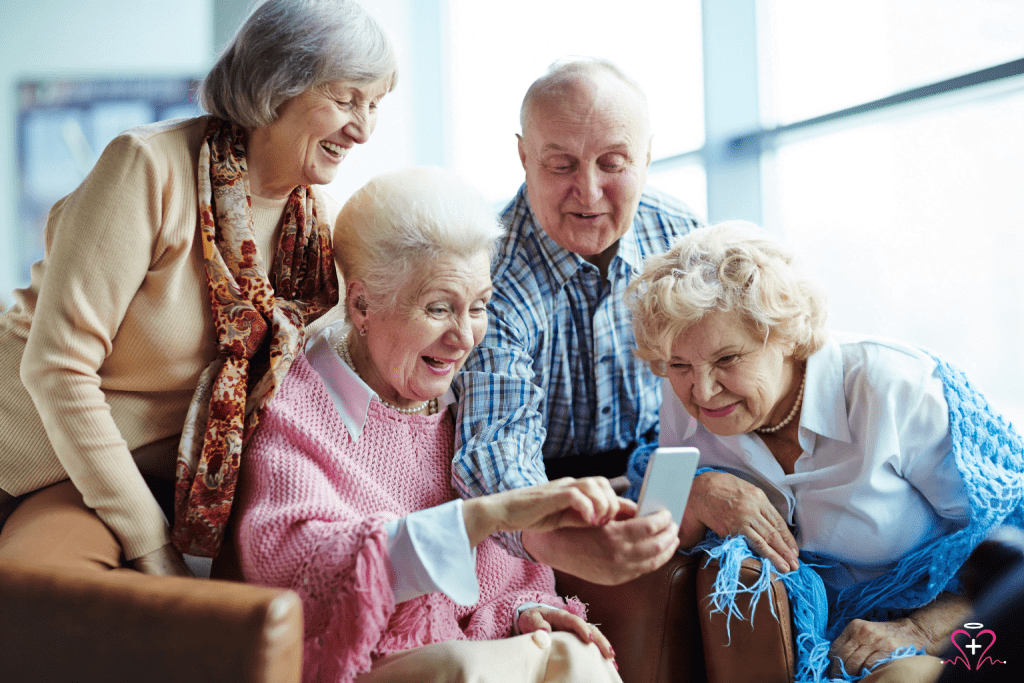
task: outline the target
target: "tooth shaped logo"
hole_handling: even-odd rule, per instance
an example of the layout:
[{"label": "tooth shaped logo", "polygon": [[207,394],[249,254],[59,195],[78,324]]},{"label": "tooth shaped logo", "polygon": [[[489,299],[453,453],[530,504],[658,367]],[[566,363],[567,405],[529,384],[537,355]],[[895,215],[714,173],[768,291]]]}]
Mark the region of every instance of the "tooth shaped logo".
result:
[{"label": "tooth shaped logo", "polygon": [[[950,635],[950,639],[959,654],[951,660],[944,660],[944,663],[950,663],[956,665],[963,664],[968,670],[977,670],[985,665],[1005,664],[1006,661],[995,659],[987,654],[996,641],[996,634],[990,629],[985,629],[983,624],[974,622],[964,624],[962,629],[957,629]],[[974,635],[970,631],[975,631]]]}]

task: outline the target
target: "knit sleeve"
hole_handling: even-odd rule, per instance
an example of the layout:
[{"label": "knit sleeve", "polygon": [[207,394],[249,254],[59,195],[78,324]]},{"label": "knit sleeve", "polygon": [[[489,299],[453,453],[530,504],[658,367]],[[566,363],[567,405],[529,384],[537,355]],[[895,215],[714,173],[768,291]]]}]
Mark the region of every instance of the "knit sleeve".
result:
[{"label": "knit sleeve", "polygon": [[370,654],[386,630],[396,606],[390,584],[386,523],[384,515],[360,516],[339,492],[358,490],[363,483],[347,469],[336,467],[330,453],[312,445],[305,430],[277,408],[293,398],[286,380],[253,440],[248,451],[242,507],[244,511],[239,530],[239,548],[247,581],[293,589],[302,597],[305,626],[305,655],[306,681],[315,678],[332,681],[370,669]]},{"label": "knit sleeve", "polygon": [[567,610],[585,620],[586,612],[584,605],[575,598],[566,600],[555,594],[554,576],[551,568],[510,556],[491,538],[487,538],[477,549],[477,571],[481,592],[481,601],[473,609],[468,625],[464,630],[468,639],[491,639],[508,637],[512,634],[515,611],[521,605],[528,602],[535,602]]},{"label": "knit sleeve", "polygon": [[514,619],[517,608],[526,603],[538,603],[565,610],[586,620],[586,606],[575,597],[564,599],[547,592],[527,591],[520,591],[503,595],[493,601],[479,606],[473,614],[465,631],[467,638],[473,640],[479,640],[505,638],[513,635]]},{"label": "knit sleeve", "polygon": [[112,141],[80,187],[53,207],[47,227],[47,264],[22,361],[21,378],[37,409],[56,456],[88,504],[117,535],[129,560],[156,549],[169,541],[166,520],[144,481],[113,418],[102,389],[99,370],[112,349],[120,325],[149,268],[161,222],[162,191],[159,167],[152,150],[137,138],[126,134]]}]

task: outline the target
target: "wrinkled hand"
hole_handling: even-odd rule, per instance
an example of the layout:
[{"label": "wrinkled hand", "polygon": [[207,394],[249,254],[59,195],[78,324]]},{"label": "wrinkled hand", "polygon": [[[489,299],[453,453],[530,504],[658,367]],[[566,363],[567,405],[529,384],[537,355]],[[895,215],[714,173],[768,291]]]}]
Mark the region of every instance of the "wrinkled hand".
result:
[{"label": "wrinkled hand", "polygon": [[176,550],[170,543],[137,558],[131,562],[133,568],[145,574],[160,576],[193,576],[192,572],[184,561],[181,553]]},{"label": "wrinkled hand", "polygon": [[563,528],[541,533],[529,531],[523,533],[522,540],[524,547],[536,561],[597,584],[615,585],[627,582],[660,567],[668,561],[679,546],[678,528],[667,509],[641,517],[636,516],[636,503],[621,498],[619,512],[614,519],[601,526],[577,528]]},{"label": "wrinkled hand", "polygon": [[857,619],[850,622],[831,647],[830,656],[833,660],[832,671],[837,674],[839,670],[838,661],[842,661],[848,673],[859,674],[863,668],[868,667],[878,660],[887,657],[894,651],[902,647],[912,645],[924,648],[929,644],[930,636],[911,617],[889,622],[873,622]]},{"label": "wrinkled hand", "polygon": [[539,630],[573,632],[585,643],[592,642],[596,644],[604,657],[614,661],[614,651],[610,643],[596,626],[567,611],[550,607],[543,606],[526,609],[520,614],[518,625],[521,633],[526,634]]},{"label": "wrinkled hand", "polygon": [[493,533],[531,530],[541,532],[562,528],[605,524],[617,515],[624,500],[615,495],[607,479],[603,477],[590,477],[579,479],[565,477],[545,484],[521,488],[479,497],[465,501],[463,511],[470,542],[474,546]]},{"label": "wrinkled hand", "polygon": [[953,630],[966,621],[972,612],[972,605],[966,598],[943,592],[932,602],[914,611],[905,618],[890,622],[872,622],[856,619],[850,622],[833,644],[830,653],[833,660],[833,671],[838,672],[838,660],[843,661],[847,672],[857,674],[863,668],[888,655],[896,649],[910,645],[921,647],[929,654],[938,656],[943,651]]},{"label": "wrinkled hand", "polygon": [[721,537],[740,534],[746,537],[755,552],[771,561],[774,566],[783,572],[797,569],[799,548],[785,521],[760,488],[729,473],[707,472],[695,478],[682,524],[684,542],[692,545],[699,540],[701,527],[709,528]]}]

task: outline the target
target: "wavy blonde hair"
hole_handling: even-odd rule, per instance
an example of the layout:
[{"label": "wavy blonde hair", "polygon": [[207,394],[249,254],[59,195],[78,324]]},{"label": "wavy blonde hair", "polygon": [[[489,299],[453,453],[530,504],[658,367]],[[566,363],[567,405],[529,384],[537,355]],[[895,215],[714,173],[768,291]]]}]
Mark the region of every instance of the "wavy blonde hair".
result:
[{"label": "wavy blonde hair", "polygon": [[626,302],[631,311],[638,356],[649,363],[656,374],[664,375],[664,362],[670,358],[674,339],[710,312],[737,312],[748,326],[761,337],[794,343],[794,357],[802,361],[821,348],[827,337],[825,326],[827,307],[825,295],[815,282],[796,267],[794,255],[757,225],[740,221],[731,221],[692,231],[678,240],[668,252],[648,258],[642,273],[627,287]]}]

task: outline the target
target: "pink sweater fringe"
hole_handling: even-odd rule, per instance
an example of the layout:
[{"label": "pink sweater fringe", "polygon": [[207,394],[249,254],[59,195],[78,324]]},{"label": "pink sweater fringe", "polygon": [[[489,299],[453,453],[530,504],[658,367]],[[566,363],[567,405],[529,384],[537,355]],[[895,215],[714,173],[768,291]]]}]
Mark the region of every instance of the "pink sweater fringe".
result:
[{"label": "pink sweater fringe", "polygon": [[432,416],[404,416],[373,401],[361,439],[353,443],[322,382],[303,356],[296,360],[267,413],[247,455],[240,508],[244,511],[239,531],[239,544],[245,577],[257,583],[294,589],[303,599],[305,626],[304,681],[348,681],[369,669],[376,658],[404,649],[451,640],[479,640],[509,637],[515,608],[528,601],[560,606],[584,618],[586,608],[574,598],[567,603],[555,594],[552,570],[510,556],[489,538],[477,548],[477,573],[481,599],[473,607],[460,607],[438,592],[396,605],[390,584],[386,521],[455,499],[449,478],[455,430],[447,412]]}]

